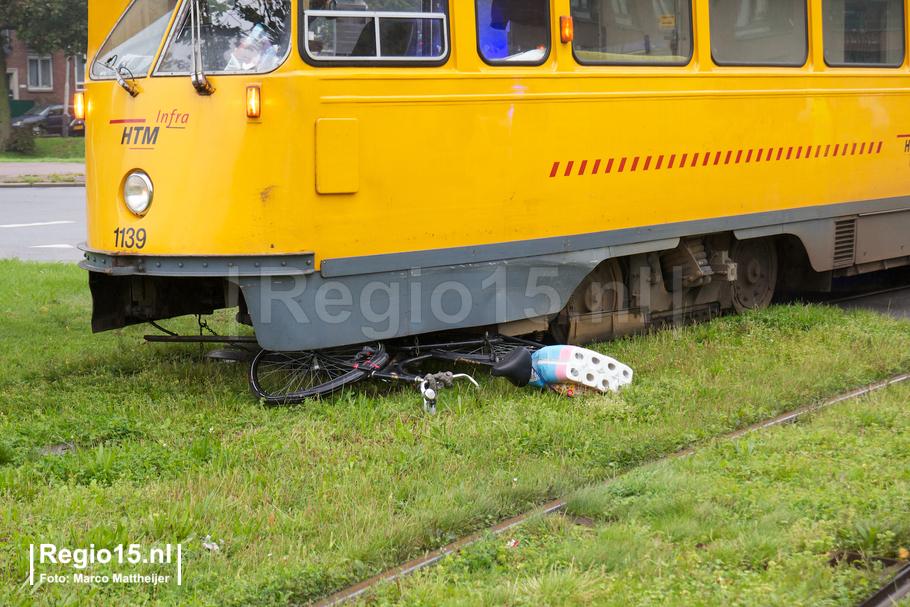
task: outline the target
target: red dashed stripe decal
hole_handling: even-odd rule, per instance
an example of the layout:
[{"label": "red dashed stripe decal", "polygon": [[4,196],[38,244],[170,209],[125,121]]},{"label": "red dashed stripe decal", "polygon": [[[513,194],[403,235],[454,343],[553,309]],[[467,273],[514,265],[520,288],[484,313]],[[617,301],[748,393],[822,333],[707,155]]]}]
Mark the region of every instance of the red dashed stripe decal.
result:
[{"label": "red dashed stripe decal", "polygon": [[[787,160],[830,158],[849,156],[877,154],[881,153],[883,141],[872,141],[829,144],[802,146],[795,146],[715,151],[649,156],[636,156],[576,160],[554,162],[550,174],[551,179],[560,176],[594,176],[600,174],[606,175],[611,173],[616,162],[616,173],[681,168],[690,168]],[[896,136],[900,138],[910,138],[909,134]],[[592,167],[590,171],[586,170],[588,166]]]}]

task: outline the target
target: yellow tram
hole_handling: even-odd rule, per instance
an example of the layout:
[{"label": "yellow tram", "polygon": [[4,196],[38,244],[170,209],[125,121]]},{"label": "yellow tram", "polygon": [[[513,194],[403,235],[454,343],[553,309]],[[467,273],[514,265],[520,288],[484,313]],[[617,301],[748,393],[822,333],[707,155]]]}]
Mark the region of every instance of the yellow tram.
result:
[{"label": "yellow tram", "polygon": [[299,351],[466,327],[487,327],[512,336],[547,330],[559,341],[577,343],[629,333],[682,314],[697,317],[766,305],[779,284],[823,290],[837,277],[907,264],[910,259],[910,69],[907,59],[907,9],[900,0],[132,0],[92,1],[86,86],[88,235],[82,267],[90,272],[94,331],[236,306],[267,351]]}]

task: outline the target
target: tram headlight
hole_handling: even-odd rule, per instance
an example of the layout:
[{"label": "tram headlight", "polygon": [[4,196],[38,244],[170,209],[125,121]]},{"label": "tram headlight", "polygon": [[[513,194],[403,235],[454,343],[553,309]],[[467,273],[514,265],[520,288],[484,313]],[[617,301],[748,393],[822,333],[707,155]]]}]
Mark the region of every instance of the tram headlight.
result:
[{"label": "tram headlight", "polygon": [[132,213],[140,216],[146,213],[151,204],[153,197],[153,186],[151,180],[147,174],[141,171],[134,171],[128,175],[125,181],[123,189],[124,202]]}]

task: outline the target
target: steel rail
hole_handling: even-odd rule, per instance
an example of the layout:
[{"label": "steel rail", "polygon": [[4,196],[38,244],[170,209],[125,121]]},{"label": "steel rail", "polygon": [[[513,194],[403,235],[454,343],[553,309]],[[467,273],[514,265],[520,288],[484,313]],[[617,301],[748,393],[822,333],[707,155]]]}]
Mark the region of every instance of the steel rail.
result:
[{"label": "steel rail", "polygon": [[851,295],[824,301],[819,303],[830,304],[836,304],[848,301],[851,301],[883,294],[906,290],[910,290],[910,285],[903,286],[884,289]]},{"label": "steel rail", "polygon": [[895,603],[910,595],[910,563],[900,569],[891,580],[884,585],[875,593],[858,606],[860,607],[890,607]]},{"label": "steel rail", "polygon": [[[356,599],[372,587],[384,582],[389,582],[418,571],[475,542],[482,537],[489,534],[499,534],[532,518],[561,510],[568,504],[568,498],[561,498],[545,504],[525,513],[509,519],[482,531],[477,532],[375,576],[334,594],[316,603],[314,607],[330,607]],[[905,373],[888,379],[879,381],[818,403],[810,404],[715,438],[714,441],[734,439],[760,429],[794,422],[801,417],[828,407],[910,379],[910,373]],[[695,448],[688,448],[670,455],[637,466],[621,474],[594,485],[599,486],[608,484],[638,468],[689,456],[695,453]],[[903,589],[910,594],[910,566],[903,568]],[[888,603],[863,603],[862,607],[886,607],[892,604]],[[883,590],[892,588],[891,582]]]}]

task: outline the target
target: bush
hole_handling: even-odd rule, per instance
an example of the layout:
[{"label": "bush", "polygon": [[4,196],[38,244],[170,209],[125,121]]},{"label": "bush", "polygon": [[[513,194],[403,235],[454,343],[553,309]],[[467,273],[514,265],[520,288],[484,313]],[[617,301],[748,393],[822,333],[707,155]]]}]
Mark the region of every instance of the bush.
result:
[{"label": "bush", "polygon": [[29,129],[18,128],[12,130],[9,138],[6,144],[6,150],[10,152],[16,152],[26,156],[33,156],[36,152],[36,148],[35,139],[32,133]]}]

